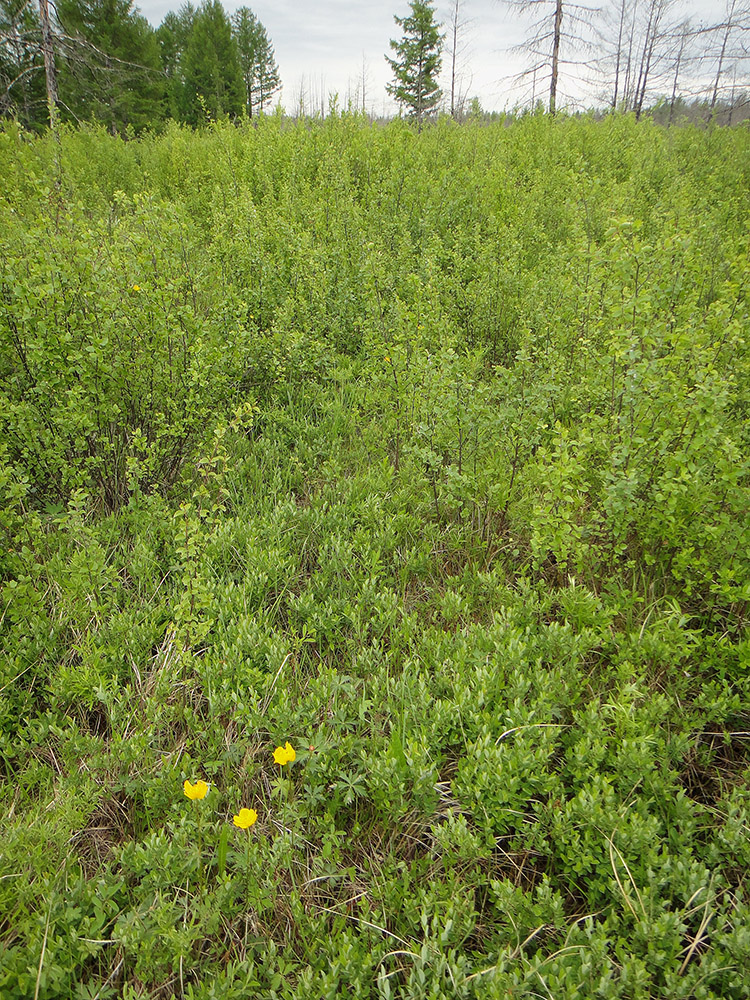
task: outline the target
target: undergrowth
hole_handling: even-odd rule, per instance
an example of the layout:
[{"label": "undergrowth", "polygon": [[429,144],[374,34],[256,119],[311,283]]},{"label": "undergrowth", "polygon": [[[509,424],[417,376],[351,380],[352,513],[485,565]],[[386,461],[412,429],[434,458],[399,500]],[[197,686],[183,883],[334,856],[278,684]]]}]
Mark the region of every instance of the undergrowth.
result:
[{"label": "undergrowth", "polygon": [[[58,177],[54,144],[7,127],[0,134],[0,510],[3,650],[0,677],[0,991],[4,998],[371,998],[745,998],[750,996],[748,604],[750,600],[748,270],[750,147],[747,130],[661,129],[620,116],[599,122],[530,117],[506,126],[375,127],[349,115],[294,126],[277,119],[122,141],[90,128],[63,133]],[[206,780],[206,797],[188,801],[183,783]],[[232,824],[241,807],[259,815],[246,831]],[[273,749],[290,744],[296,759],[278,764]]]}]

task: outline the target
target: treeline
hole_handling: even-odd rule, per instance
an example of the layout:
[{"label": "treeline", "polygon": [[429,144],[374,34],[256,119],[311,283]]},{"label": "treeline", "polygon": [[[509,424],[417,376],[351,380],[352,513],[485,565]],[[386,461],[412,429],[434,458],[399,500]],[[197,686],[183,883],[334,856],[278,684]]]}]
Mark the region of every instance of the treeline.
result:
[{"label": "treeline", "polygon": [[[281,85],[274,50],[263,25],[249,8],[242,7],[229,17],[219,0],[204,0],[199,7],[187,2],[176,12],[169,12],[155,30],[128,0],[58,0],[50,19],[55,72],[56,104],[60,119],[75,122],[96,120],[117,133],[157,126],[167,118],[194,125],[207,118],[255,116],[266,107]],[[0,0],[0,114],[18,119],[26,128],[39,129],[49,122],[48,93],[49,78],[45,79],[43,35],[44,7],[24,0]]]},{"label": "treeline", "polygon": [[[219,0],[204,0],[198,8],[188,1],[155,29],[128,0],[0,0],[0,115],[16,118],[27,128],[40,129],[57,114],[63,121],[99,121],[116,133],[156,126],[168,119],[190,124],[222,117],[254,116],[268,107],[282,85],[272,45],[262,24],[247,6],[229,16]],[[604,0],[501,0],[529,29],[518,50],[524,65],[514,78],[506,77],[509,95],[519,109],[609,109],[640,114],[654,108],[671,123],[688,101],[691,116],[714,121],[736,121],[748,115],[750,85],[750,0],[725,0],[712,21],[696,23],[686,16],[685,0]],[[388,58],[394,80],[385,87],[404,112],[419,123],[443,110],[460,120],[481,103],[471,91],[470,33],[480,27],[471,14],[471,0],[449,0],[447,18],[441,22],[434,0],[398,0],[406,16],[393,15],[400,37],[391,40]],[[303,115],[312,111],[303,83],[292,105]],[[363,67],[361,107],[365,110],[366,73]],[[324,109],[328,102],[323,92],[314,107]]]}]

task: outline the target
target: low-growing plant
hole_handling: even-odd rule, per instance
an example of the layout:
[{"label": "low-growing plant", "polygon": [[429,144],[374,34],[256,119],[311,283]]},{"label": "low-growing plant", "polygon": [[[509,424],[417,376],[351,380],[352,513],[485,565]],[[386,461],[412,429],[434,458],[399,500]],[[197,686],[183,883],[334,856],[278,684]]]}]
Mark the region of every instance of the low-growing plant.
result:
[{"label": "low-growing plant", "polygon": [[334,110],[324,122],[293,124],[276,117],[117,141],[95,129],[63,129],[59,150],[63,187],[49,188],[57,150],[48,139],[0,129],[0,633],[0,995],[12,998],[98,997],[461,998],[748,998],[748,574],[746,130],[661,129],[628,118],[527,117],[500,125],[438,123],[418,136],[403,122],[382,127]]}]

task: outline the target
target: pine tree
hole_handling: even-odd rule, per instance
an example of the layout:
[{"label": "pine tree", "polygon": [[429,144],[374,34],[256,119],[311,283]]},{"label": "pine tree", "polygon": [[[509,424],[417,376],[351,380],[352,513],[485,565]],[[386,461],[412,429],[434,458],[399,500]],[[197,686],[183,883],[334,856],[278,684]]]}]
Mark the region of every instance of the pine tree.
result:
[{"label": "pine tree", "polygon": [[430,0],[410,0],[411,13],[402,19],[394,15],[394,20],[404,31],[401,41],[391,40],[390,47],[396,54],[395,60],[385,56],[395,76],[394,82],[387,85],[387,90],[403,108],[408,108],[408,114],[417,121],[420,131],[425,116],[434,110],[442,95],[436,79],[440,71],[443,39],[435,22],[435,11]]},{"label": "pine tree", "polygon": [[113,133],[124,131],[128,126],[138,129],[157,123],[163,115],[164,81],[156,34],[144,17],[135,10],[131,0],[58,0],[56,7],[59,24],[57,43],[62,56],[59,77],[59,96],[63,116],[73,120],[95,120],[105,123]]},{"label": "pine tree", "polygon": [[262,112],[273,96],[280,89],[281,83],[273,47],[270,42],[265,28],[249,8],[243,7],[238,9],[232,17],[233,34],[237,45],[244,87],[245,105],[248,116],[252,117]]},{"label": "pine tree", "polygon": [[181,63],[184,83],[182,95],[182,119],[191,124],[197,124],[207,114],[212,118],[241,115],[243,103],[242,91],[243,87],[236,42],[232,35],[230,22],[219,0],[204,0],[195,18]]}]

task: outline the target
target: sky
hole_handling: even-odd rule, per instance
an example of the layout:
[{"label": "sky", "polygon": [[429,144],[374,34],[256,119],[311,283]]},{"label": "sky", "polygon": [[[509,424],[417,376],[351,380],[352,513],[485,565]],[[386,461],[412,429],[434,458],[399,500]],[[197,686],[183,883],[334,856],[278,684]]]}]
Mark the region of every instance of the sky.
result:
[{"label": "sky", "polygon": [[[362,80],[364,75],[365,104],[370,114],[392,114],[395,108],[384,87],[393,78],[384,54],[390,53],[389,40],[400,37],[401,31],[394,21],[394,13],[404,17],[409,8],[406,0],[222,0],[228,13],[240,6],[249,6],[265,27],[274,48],[284,88],[279,99],[288,112],[296,111],[303,96],[306,112],[327,108],[330,94],[337,94],[340,108],[351,101],[362,107]],[[523,42],[528,22],[496,0],[461,0],[461,18],[468,22],[463,30],[458,65],[461,91],[468,98],[478,96],[483,110],[502,110],[530,97],[531,80],[514,86],[513,79],[524,67],[524,56],[511,51],[513,46]],[[677,5],[697,21],[717,21],[721,16],[724,0],[677,0]],[[169,10],[177,10],[183,0],[136,0],[137,6],[155,27]],[[583,92],[577,78],[586,73],[586,67],[570,67],[561,86],[573,101]],[[451,0],[437,0],[435,7],[439,20],[448,25]],[[450,60],[444,52],[442,80],[444,91],[450,91],[449,69]]]}]

